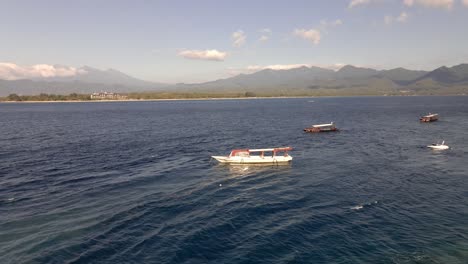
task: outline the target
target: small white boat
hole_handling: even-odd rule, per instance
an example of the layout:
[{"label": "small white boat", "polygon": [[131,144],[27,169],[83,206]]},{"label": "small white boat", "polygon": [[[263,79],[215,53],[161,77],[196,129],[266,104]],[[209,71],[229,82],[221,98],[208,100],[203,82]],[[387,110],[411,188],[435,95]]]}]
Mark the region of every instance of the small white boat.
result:
[{"label": "small white boat", "polygon": [[432,149],[435,150],[445,150],[449,149],[449,146],[445,145],[445,141],[442,141],[442,143],[435,143],[427,146],[427,147]]},{"label": "small white boat", "polygon": [[[228,156],[211,156],[216,160],[221,163],[236,164],[240,165],[249,164],[273,164],[277,165],[282,164],[287,164],[292,161],[293,158],[287,152],[293,149],[290,147],[283,147],[279,148],[253,149],[238,149],[232,150]],[[250,155],[253,153],[258,153],[258,155]]]}]

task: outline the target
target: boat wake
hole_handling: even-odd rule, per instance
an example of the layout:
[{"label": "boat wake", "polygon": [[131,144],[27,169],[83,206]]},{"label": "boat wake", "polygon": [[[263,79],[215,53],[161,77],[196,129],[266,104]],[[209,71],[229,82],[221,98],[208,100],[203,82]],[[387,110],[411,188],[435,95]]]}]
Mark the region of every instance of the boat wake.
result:
[{"label": "boat wake", "polygon": [[378,201],[375,201],[371,202],[359,205],[354,206],[349,209],[353,210],[360,210],[370,206],[378,204]]}]

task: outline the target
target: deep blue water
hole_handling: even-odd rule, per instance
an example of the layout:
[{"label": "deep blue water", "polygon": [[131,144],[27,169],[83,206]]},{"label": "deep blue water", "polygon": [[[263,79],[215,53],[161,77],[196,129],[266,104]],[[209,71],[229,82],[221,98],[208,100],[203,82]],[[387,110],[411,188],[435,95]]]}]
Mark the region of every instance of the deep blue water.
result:
[{"label": "deep blue water", "polygon": [[[365,98],[328,98],[143,102],[19,104],[0,104],[0,263],[468,263],[468,97],[369,97]],[[289,166],[221,166],[210,160],[211,155],[228,154],[232,148],[254,148],[292,146],[293,163]],[[335,133],[306,134],[301,129],[312,124],[334,121],[342,131]],[[453,148],[444,152],[434,152],[424,147],[441,139]],[[435,111],[442,117],[438,123],[419,123],[419,115]]]}]

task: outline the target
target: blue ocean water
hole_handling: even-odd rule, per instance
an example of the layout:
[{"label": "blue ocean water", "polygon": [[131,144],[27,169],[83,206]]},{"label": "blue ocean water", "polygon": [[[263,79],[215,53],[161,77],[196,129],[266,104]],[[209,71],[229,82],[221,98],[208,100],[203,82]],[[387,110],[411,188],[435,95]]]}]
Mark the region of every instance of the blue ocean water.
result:
[{"label": "blue ocean water", "polygon": [[[0,263],[468,263],[468,97],[354,97],[350,98],[318,98],[89,103],[0,104]],[[210,160],[210,156],[228,154],[232,148],[254,148],[292,146],[293,163],[288,166],[224,166]],[[312,124],[334,121],[342,131],[335,133],[306,134],[301,129]],[[451,146],[451,150],[438,153],[424,147],[442,139]],[[418,117],[429,112],[440,113],[440,122],[420,123]]]}]

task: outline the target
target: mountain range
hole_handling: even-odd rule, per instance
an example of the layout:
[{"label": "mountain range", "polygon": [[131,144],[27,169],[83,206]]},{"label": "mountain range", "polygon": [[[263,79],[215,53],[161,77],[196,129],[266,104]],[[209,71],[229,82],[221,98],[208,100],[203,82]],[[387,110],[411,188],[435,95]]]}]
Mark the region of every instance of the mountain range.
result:
[{"label": "mountain range", "polygon": [[57,94],[63,94],[78,93],[87,94],[100,91],[127,93],[131,92],[150,91],[159,89],[168,86],[167,84],[144,81],[133,77],[113,69],[102,70],[85,66],[78,69],[79,74],[71,76],[49,77],[36,77],[28,79],[10,80],[4,80],[0,79],[0,96],[5,96],[14,93],[21,95],[34,95],[42,93]]},{"label": "mountain range", "polygon": [[303,67],[287,70],[278,70],[266,69],[250,74],[242,74],[229,78],[206,83],[179,85],[175,88],[190,91],[208,91],[239,92],[246,91],[255,92],[261,95],[275,91],[279,94],[314,94],[318,95],[353,94],[399,94],[403,93],[412,94],[462,94],[468,92],[468,64],[461,64],[450,68],[444,66],[431,71],[421,71],[398,68],[387,70],[378,70],[347,65],[337,71],[316,67]]},{"label": "mountain range", "polygon": [[143,81],[113,69],[101,70],[86,66],[79,69],[84,73],[75,76],[16,80],[0,80],[0,96],[5,96],[12,93],[27,95],[46,93],[66,94],[73,93],[89,93],[102,91],[126,93],[131,92],[202,92],[237,93],[252,92],[260,95],[265,94],[324,94],[328,92],[349,94],[399,94],[403,93],[416,94],[464,94],[468,92],[468,63],[450,67],[443,66],[431,71],[421,71],[398,68],[387,70],[378,70],[347,65],[336,71],[318,67],[302,67],[285,70],[264,69],[250,74],[240,74],[236,76],[204,83],[190,84],[177,84],[173,85]]}]

